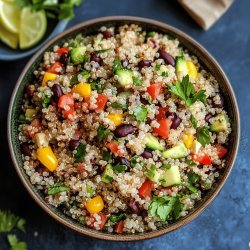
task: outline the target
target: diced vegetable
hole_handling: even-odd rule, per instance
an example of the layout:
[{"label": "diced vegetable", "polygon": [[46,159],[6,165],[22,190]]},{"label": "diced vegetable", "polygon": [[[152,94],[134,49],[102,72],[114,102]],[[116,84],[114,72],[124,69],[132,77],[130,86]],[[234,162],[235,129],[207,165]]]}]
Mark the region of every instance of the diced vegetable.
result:
[{"label": "diced vegetable", "polygon": [[180,174],[179,167],[175,165],[174,165],[169,169],[164,169],[164,170],[159,179],[159,183],[160,182],[162,186],[166,187],[176,185],[181,183],[181,179]]},{"label": "diced vegetable", "polygon": [[192,159],[197,162],[203,165],[211,165],[212,163],[212,162],[209,156],[205,153],[204,154],[198,155],[192,155]]},{"label": "diced vegetable", "polygon": [[76,150],[76,153],[74,155],[74,163],[77,163],[82,162],[86,154],[86,147],[87,145],[83,143],[80,143]]},{"label": "diced vegetable", "polygon": [[105,226],[112,226],[116,224],[120,221],[126,218],[126,214],[124,213],[119,213],[115,214],[112,214],[109,219]]},{"label": "diced vegetable", "polygon": [[126,86],[130,86],[128,85],[133,84],[133,72],[132,70],[124,69],[118,69],[115,74],[118,76],[118,81],[120,85],[125,87]]},{"label": "diced vegetable", "polygon": [[157,122],[160,124],[159,128],[153,128],[154,132],[166,139],[168,138],[170,130],[170,128],[172,124],[172,120],[168,118],[164,118],[166,119],[162,119]]},{"label": "diced vegetable", "polygon": [[148,197],[152,198],[150,197],[152,197],[151,193],[153,189],[154,185],[153,182],[152,182],[149,180],[145,180],[145,181],[142,185],[138,190],[138,193],[140,197],[144,199]]},{"label": "diced vegetable", "polygon": [[146,120],[147,116],[147,108],[143,105],[139,105],[141,106],[137,106],[133,111],[136,121],[143,122]]},{"label": "diced vegetable", "polygon": [[194,154],[198,154],[199,151],[202,146],[201,143],[200,143],[196,140],[194,140],[191,149],[190,147],[190,152]]},{"label": "diced vegetable", "polygon": [[68,54],[69,50],[69,48],[65,47],[61,47],[63,48],[60,48],[55,52],[60,55],[64,54]]},{"label": "diced vegetable", "polygon": [[91,214],[98,213],[102,211],[104,207],[104,203],[102,197],[99,195],[95,197],[86,201],[86,205],[85,206],[89,213]]},{"label": "diced vegetable", "polygon": [[164,151],[162,154],[163,157],[166,158],[174,158],[174,159],[186,157],[188,155],[188,151],[184,144],[185,143],[180,143],[180,144]]},{"label": "diced vegetable", "polygon": [[[95,222],[97,221],[94,214],[90,214],[90,216],[88,216],[85,218],[85,222],[88,227],[93,228],[96,230],[101,230],[103,229],[105,224],[107,220],[107,216],[101,212],[98,213],[98,215],[102,218],[100,219],[101,223],[100,224]],[[90,222],[91,223],[86,223],[86,222]]]},{"label": "diced vegetable", "polygon": [[107,116],[109,120],[110,120],[117,126],[121,124],[122,124],[123,120],[123,115],[121,114],[110,114]]},{"label": "diced vegetable", "polygon": [[181,75],[184,76],[188,75],[188,67],[185,59],[184,56],[177,56],[176,59],[176,74],[179,80],[180,78]]},{"label": "diced vegetable", "polygon": [[153,99],[151,100],[156,100],[158,95],[160,94],[162,88],[162,84],[160,83],[155,83],[151,84],[148,88],[147,86],[147,91],[151,97]]},{"label": "diced vegetable", "polygon": [[34,118],[36,114],[36,109],[28,109],[30,108],[26,109],[25,114],[26,119],[28,120],[32,120],[32,118]]},{"label": "diced vegetable", "polygon": [[109,148],[112,153],[118,156],[122,156],[123,154],[120,152],[118,143],[114,141],[112,141],[106,144],[107,148]]},{"label": "diced vegetable", "polygon": [[156,120],[159,121],[166,118],[166,113],[167,113],[169,109],[166,105],[166,107],[160,107],[158,110],[158,114],[156,116]]},{"label": "diced vegetable", "polygon": [[[71,78],[70,83],[72,85],[74,85],[80,82],[87,82],[90,77],[90,73],[88,71],[84,70],[82,71],[80,71]],[[79,77],[79,81],[78,79]]]},{"label": "diced vegetable", "polygon": [[164,148],[157,139],[158,138],[153,137],[155,136],[149,135],[151,136],[147,136],[146,139],[146,147],[151,149],[154,150],[158,150],[163,151],[164,149]]},{"label": "diced vegetable", "polygon": [[104,94],[98,94],[97,100],[98,101],[94,104],[98,106],[96,108],[92,108],[90,105],[90,101],[89,97],[85,98],[85,102],[88,103],[89,109],[97,111],[101,111],[104,110],[105,107],[108,100],[108,97]]},{"label": "diced vegetable", "polygon": [[88,197],[92,197],[93,196],[95,192],[93,188],[92,189],[92,185],[91,187],[87,182],[86,186],[86,190],[88,194]]},{"label": "diced vegetable", "polygon": [[123,233],[124,229],[124,220],[123,222],[122,220],[118,222],[115,226],[115,232],[120,234]]},{"label": "diced vegetable", "polygon": [[81,83],[74,85],[72,89],[72,92],[75,93],[79,94],[80,96],[84,98],[92,96],[91,95],[91,84],[81,82]]},{"label": "diced vegetable", "polygon": [[100,124],[97,131],[97,137],[99,141],[101,141],[107,137],[110,132],[110,130],[106,128],[101,124]]},{"label": "diced vegetable", "polygon": [[83,47],[79,47],[73,48],[70,52],[70,58],[72,63],[75,64],[79,64],[84,62],[85,58],[86,47],[82,46]]},{"label": "diced vegetable", "polygon": [[153,182],[156,182],[157,183],[160,176],[160,174],[157,170],[156,166],[155,165],[151,165],[151,166],[148,172],[145,174],[147,178]]},{"label": "diced vegetable", "polygon": [[227,153],[227,149],[221,145],[217,144],[219,145],[216,145],[216,147],[218,154],[219,159],[223,158],[226,153]]},{"label": "diced vegetable", "polygon": [[190,78],[196,79],[198,74],[197,69],[193,62],[189,61],[187,61],[186,64],[187,64],[188,74]]},{"label": "diced vegetable", "polygon": [[55,74],[59,74],[63,66],[60,62],[57,62],[53,64],[47,71],[47,72]]},{"label": "diced vegetable", "polygon": [[209,144],[211,139],[211,137],[209,131],[207,127],[204,126],[197,129],[197,141],[200,142],[203,147],[207,144]]},{"label": "diced vegetable", "polygon": [[113,168],[111,164],[108,164],[105,168],[104,172],[103,172],[101,180],[103,181],[101,182],[108,183],[112,182],[113,178]]},{"label": "diced vegetable", "polygon": [[74,106],[74,98],[72,94],[68,94],[61,96],[58,102],[58,107],[64,109],[65,109],[65,106],[69,106],[70,107]]},{"label": "diced vegetable", "polygon": [[67,192],[69,190],[69,186],[68,188],[64,183],[59,183],[61,182],[57,183],[52,186],[48,187],[48,195],[55,195],[55,194],[63,192]]},{"label": "diced vegetable", "polygon": [[186,148],[190,149],[192,147],[194,139],[193,134],[189,133],[186,133],[186,135],[185,133],[182,139],[182,140],[184,143],[186,147]]},{"label": "diced vegetable", "polygon": [[48,81],[52,81],[56,79],[57,78],[57,74],[46,72],[45,72],[42,82],[42,86],[46,86],[46,85]]},{"label": "diced vegetable", "polygon": [[228,127],[228,118],[225,114],[221,113],[222,114],[217,115],[214,120],[211,124],[210,129],[211,131],[216,132],[226,131]]},{"label": "diced vegetable", "polygon": [[58,167],[58,161],[52,150],[50,146],[46,147],[37,149],[37,157],[40,162],[47,168],[52,172]]}]

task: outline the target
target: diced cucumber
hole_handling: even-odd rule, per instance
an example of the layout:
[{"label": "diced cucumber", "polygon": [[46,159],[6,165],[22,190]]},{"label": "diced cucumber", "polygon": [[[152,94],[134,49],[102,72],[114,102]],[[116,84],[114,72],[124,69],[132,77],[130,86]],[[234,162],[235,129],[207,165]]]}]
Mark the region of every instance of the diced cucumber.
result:
[{"label": "diced cucumber", "polygon": [[214,132],[219,132],[227,130],[228,126],[228,117],[224,114],[220,114],[218,115],[217,115],[212,123],[211,122],[210,130]]},{"label": "diced cucumber", "polygon": [[176,59],[176,64],[175,69],[176,67],[176,73],[178,77],[179,80],[180,76],[181,75],[185,76],[188,75],[188,69],[185,58],[183,57],[185,56],[177,56]]},{"label": "diced cucumber", "polygon": [[159,176],[160,178],[160,173],[158,172],[156,167],[155,165],[151,165],[151,166],[148,172],[145,174],[147,178],[154,182],[158,182]]},{"label": "diced cucumber", "polygon": [[159,182],[162,186],[166,187],[176,185],[181,183],[181,179],[180,174],[179,167],[175,165],[174,165],[169,169],[164,169],[164,171],[161,175],[159,179]]},{"label": "diced cucumber", "polygon": [[111,164],[108,164],[105,168],[105,169],[102,175],[101,181],[105,183],[109,183],[112,182],[113,178],[113,168]]},{"label": "diced cucumber", "polygon": [[79,64],[84,62],[85,58],[86,47],[84,46],[80,46],[82,47],[77,47],[72,49],[70,52],[70,59],[73,64]]},{"label": "diced cucumber", "polygon": [[158,150],[163,151],[164,149],[164,148],[157,139],[158,138],[154,138],[156,137],[149,135],[151,136],[147,136],[146,139],[146,147],[151,149],[154,150]]},{"label": "diced cucumber", "polygon": [[117,71],[116,69],[116,74],[118,77],[118,81],[120,85],[125,87],[126,86],[132,84],[133,84],[133,72],[132,70],[124,69],[118,69]]},{"label": "diced cucumber", "polygon": [[180,143],[180,144],[174,147],[164,151],[162,154],[163,157],[166,158],[174,158],[174,159],[186,157],[188,155],[188,151],[187,148],[186,148],[184,143]]}]

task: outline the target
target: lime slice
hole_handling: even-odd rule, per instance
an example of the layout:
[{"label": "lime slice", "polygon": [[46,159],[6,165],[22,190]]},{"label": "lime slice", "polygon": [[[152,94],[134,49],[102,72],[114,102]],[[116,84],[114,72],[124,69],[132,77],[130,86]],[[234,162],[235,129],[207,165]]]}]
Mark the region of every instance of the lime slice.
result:
[{"label": "lime slice", "polygon": [[44,35],[46,31],[47,25],[47,21],[45,11],[41,10],[36,12],[32,11],[28,8],[23,8],[21,14],[20,26],[19,37],[19,47],[22,49],[26,49],[31,47],[40,41]]},{"label": "lime slice", "polygon": [[7,30],[14,33],[18,33],[19,29],[20,19],[20,10],[15,4],[10,2],[6,2],[0,1],[0,21],[5,28]]},{"label": "lime slice", "polygon": [[15,49],[18,47],[18,35],[14,33],[12,33],[5,29],[1,23],[0,24],[0,40],[7,45],[12,48]]}]

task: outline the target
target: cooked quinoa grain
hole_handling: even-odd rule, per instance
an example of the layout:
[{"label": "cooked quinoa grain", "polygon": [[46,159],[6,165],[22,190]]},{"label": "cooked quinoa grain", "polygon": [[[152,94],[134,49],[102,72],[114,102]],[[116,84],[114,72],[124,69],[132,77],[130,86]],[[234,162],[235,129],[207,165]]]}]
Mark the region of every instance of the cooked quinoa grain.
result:
[{"label": "cooked quinoa grain", "polygon": [[146,32],[138,25],[126,25],[118,27],[102,27],[97,34],[83,37],[81,33],[61,45],[55,46],[53,50],[45,52],[43,60],[38,68],[34,72],[34,80],[28,83],[23,100],[23,111],[20,115],[19,137],[23,159],[23,166],[33,185],[43,192],[45,201],[86,226],[99,230],[118,233],[133,233],[153,230],[173,222],[186,215],[214,184],[225,166],[224,156],[227,152],[227,142],[231,131],[230,124],[218,83],[214,77],[200,66],[198,59],[182,48],[177,39],[170,39],[167,35],[155,32]]}]

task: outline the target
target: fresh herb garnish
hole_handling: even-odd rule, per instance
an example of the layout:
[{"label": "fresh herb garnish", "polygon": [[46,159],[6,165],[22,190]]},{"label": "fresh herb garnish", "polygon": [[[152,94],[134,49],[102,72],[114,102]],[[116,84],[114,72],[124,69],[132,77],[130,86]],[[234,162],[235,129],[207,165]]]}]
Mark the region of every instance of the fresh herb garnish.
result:
[{"label": "fresh herb garnish", "polygon": [[86,184],[86,190],[87,192],[89,197],[92,197],[94,194],[94,189],[88,184]]},{"label": "fresh herb garnish", "polygon": [[187,187],[192,193],[197,193],[198,191],[198,189],[192,185],[190,184],[188,184]]},{"label": "fresh herb garnish", "polygon": [[109,48],[107,49],[105,49],[94,51],[94,54],[99,54],[104,53],[112,49]]},{"label": "fresh herb garnish", "polygon": [[176,199],[175,197],[164,196],[160,197],[154,196],[151,203],[149,207],[149,211],[152,216],[154,216],[159,217],[162,221],[166,221],[169,215],[173,209]]},{"label": "fresh herb garnish", "polygon": [[48,188],[48,195],[54,195],[58,193],[65,192],[67,192],[69,189],[69,187],[68,187],[64,184],[60,182],[57,183],[49,187]]},{"label": "fresh herb garnish", "polygon": [[211,139],[209,131],[207,127],[203,126],[203,127],[198,128],[197,133],[197,141],[200,142],[203,147],[207,144],[211,143],[210,142],[210,138]]},{"label": "fresh herb garnish", "polygon": [[97,137],[99,141],[101,141],[107,137],[110,132],[110,130],[106,128],[102,125],[101,124],[98,128],[97,133]]},{"label": "fresh herb garnish", "polygon": [[197,101],[199,100],[205,104],[206,104],[206,99],[205,90],[200,90],[200,91],[196,93],[193,85],[189,80],[189,76],[187,75],[182,79],[181,83],[180,81],[177,81],[175,85],[171,87],[170,88],[170,92],[177,96],[184,101],[187,106],[189,107]]},{"label": "fresh herb garnish", "polygon": [[112,71],[114,75],[116,72],[116,71],[123,68],[121,61],[119,59],[115,59],[113,63]]},{"label": "fresh herb garnish", "polygon": [[149,170],[145,175],[148,179],[153,180],[156,174],[157,169],[155,165],[151,165]]},{"label": "fresh herb garnish", "polygon": [[18,122],[22,124],[28,123],[29,121],[26,117],[25,115],[21,114],[18,119]]},{"label": "fresh herb garnish", "polygon": [[187,176],[188,176],[189,183],[192,184],[196,184],[199,180],[199,175],[192,172],[189,172]]},{"label": "fresh herb garnish", "polygon": [[125,102],[125,104],[122,104],[115,102],[111,104],[112,109],[113,108],[125,110],[129,107],[128,106]]},{"label": "fresh herb garnish", "polygon": [[171,164],[169,163],[165,164],[163,164],[162,167],[166,170],[172,169],[171,168]]},{"label": "fresh herb garnish", "polygon": [[192,124],[192,125],[196,130],[198,122],[193,115],[191,115],[190,120]]},{"label": "fresh herb garnish", "polygon": [[180,201],[179,197],[176,197],[176,199],[175,203],[173,207],[173,211],[171,212],[173,212],[173,216],[175,220],[179,219],[180,215],[183,210],[184,204],[180,202]]},{"label": "fresh herb garnish", "polygon": [[115,225],[116,223],[126,218],[126,214],[124,213],[119,213],[117,214],[112,214],[109,219],[107,223],[104,225],[107,227]]},{"label": "fresh herb garnish", "polygon": [[169,73],[168,75],[168,72],[165,71],[161,73],[161,76],[166,77],[168,77]]},{"label": "fresh herb garnish", "polygon": [[158,64],[155,66],[155,70],[158,71],[159,71],[161,66],[162,65]]},{"label": "fresh herb garnish", "polygon": [[146,120],[147,116],[147,108],[143,105],[139,105],[141,106],[137,106],[134,110],[133,112],[135,117],[136,121],[143,122]]},{"label": "fresh herb garnish", "polygon": [[196,166],[197,164],[192,160],[186,160],[186,163],[190,166]]},{"label": "fresh herb garnish", "polygon": [[88,145],[81,143],[80,143],[76,150],[76,154],[74,156],[74,163],[77,163],[82,162],[86,154],[86,146]]},{"label": "fresh herb garnish", "polygon": [[92,82],[91,85],[91,89],[93,90],[97,90],[97,93],[102,93],[103,91],[102,84],[99,82]]},{"label": "fresh herb garnish", "polygon": [[16,228],[23,232],[25,232],[25,225],[26,221],[24,219],[17,216],[8,211],[4,211],[0,210],[0,232],[9,232],[13,229]]},{"label": "fresh herb garnish", "polygon": [[118,164],[114,166],[113,169],[119,173],[121,173],[125,171],[127,167],[124,165],[122,165]]},{"label": "fresh herb garnish", "polygon": [[152,31],[147,33],[147,37],[154,37],[156,33],[155,31]]},{"label": "fresh herb garnish", "polygon": [[47,108],[49,106],[51,99],[51,97],[44,94],[42,96],[42,106],[43,108]]},{"label": "fresh herb garnish", "polygon": [[138,162],[137,163],[138,156],[136,155],[132,157],[131,156],[130,163],[131,167],[135,167]]},{"label": "fresh herb garnish", "polygon": [[27,244],[25,242],[21,241],[18,240],[17,236],[13,234],[9,234],[8,236],[7,234],[7,239],[10,246],[10,249],[13,250],[27,250]]},{"label": "fresh herb garnish", "polygon": [[81,71],[76,74],[71,78],[70,83],[72,85],[74,85],[78,83],[79,82],[78,77],[80,74],[81,76],[81,82],[87,82],[90,77],[90,73],[88,71],[84,70],[85,71]]},{"label": "fresh herb garnish", "polygon": [[111,160],[112,156],[111,155],[108,151],[104,151],[103,154],[103,160],[109,162],[107,161]]},{"label": "fresh herb garnish", "polygon": [[141,86],[142,85],[142,81],[137,77],[133,76],[132,79],[133,77],[133,84],[136,86]]}]

